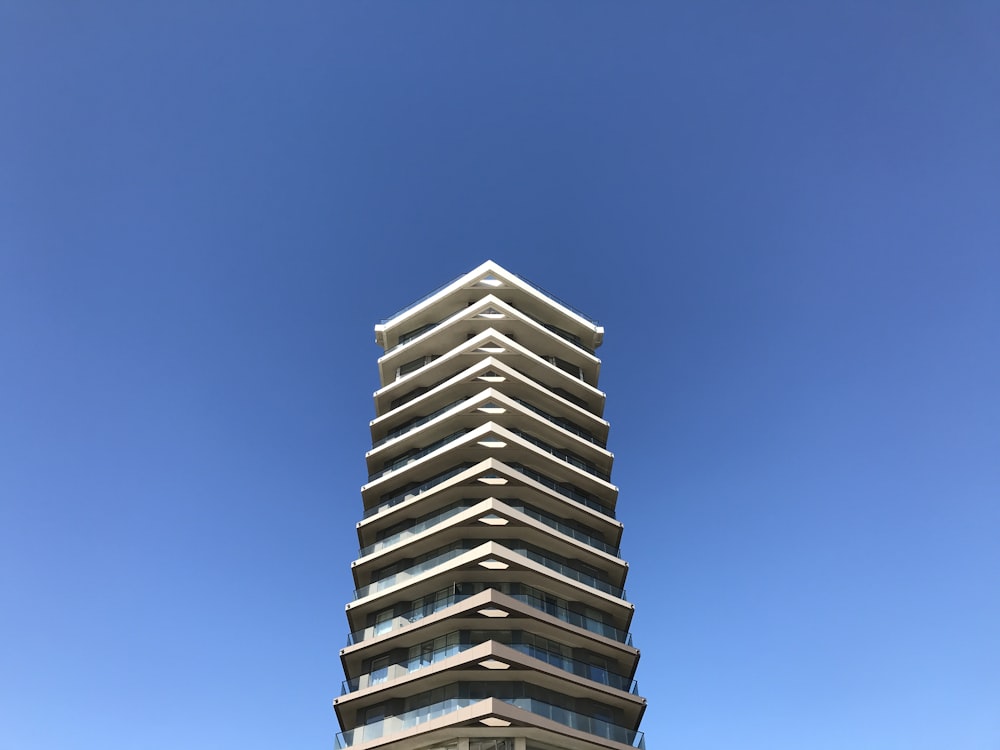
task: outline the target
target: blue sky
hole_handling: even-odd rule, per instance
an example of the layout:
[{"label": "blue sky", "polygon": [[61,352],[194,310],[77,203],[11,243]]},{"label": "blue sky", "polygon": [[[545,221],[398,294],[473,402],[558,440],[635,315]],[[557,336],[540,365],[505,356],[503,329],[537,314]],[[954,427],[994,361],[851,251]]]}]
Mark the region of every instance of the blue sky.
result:
[{"label": "blue sky", "polygon": [[1000,70],[1000,6],[992,2],[777,3],[519,2],[72,3],[11,1],[0,6],[0,748],[22,749],[329,748],[338,727],[329,702],[338,692],[347,600],[376,375],[373,323],[490,257],[601,320],[608,330],[601,354],[633,601],[648,747],[681,750],[996,750],[1000,745]]}]

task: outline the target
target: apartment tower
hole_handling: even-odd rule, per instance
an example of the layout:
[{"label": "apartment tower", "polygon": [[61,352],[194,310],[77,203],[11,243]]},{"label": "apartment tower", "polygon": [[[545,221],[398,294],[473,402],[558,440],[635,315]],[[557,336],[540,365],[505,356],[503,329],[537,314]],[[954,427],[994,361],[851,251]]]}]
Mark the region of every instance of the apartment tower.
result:
[{"label": "apartment tower", "polygon": [[626,564],[618,553],[623,525],[614,517],[618,490],[610,480],[613,457],[606,447],[609,425],[602,417],[606,397],[598,388],[602,326],[491,261],[487,262],[376,326],[376,341],[385,351],[378,361],[381,387],[374,394],[376,418],[371,422],[372,448],[366,455],[369,477],[361,490],[364,512],[357,526],[360,550],[352,570],[357,591],[345,608],[351,633],[341,656],[347,679],[334,705],[342,729],[337,746],[361,750],[586,750],[645,747],[638,727],[646,705],[633,679],[639,656],[628,632],[634,606],[625,599]]}]

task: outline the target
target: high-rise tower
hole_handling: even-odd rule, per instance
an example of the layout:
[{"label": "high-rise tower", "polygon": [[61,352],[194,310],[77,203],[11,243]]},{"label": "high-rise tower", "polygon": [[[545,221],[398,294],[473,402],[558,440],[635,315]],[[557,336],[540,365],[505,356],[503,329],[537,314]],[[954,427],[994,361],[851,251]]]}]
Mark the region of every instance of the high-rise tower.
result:
[{"label": "high-rise tower", "polygon": [[618,555],[622,526],[614,517],[618,490],[609,480],[613,457],[606,447],[609,424],[602,419],[605,397],[597,387],[600,361],[594,354],[603,337],[603,327],[494,263],[489,261],[376,326],[381,387],[374,395],[377,416],[371,423],[373,446],[366,456],[370,478],[361,491],[365,513],[357,526],[361,549],[352,569],[357,589],[346,609],[351,634],[341,656],[347,679],[334,705],[343,730],[337,745],[360,750],[582,750],[645,747],[638,728],[645,706],[633,679],[639,656],[627,633],[634,608],[625,598],[626,563]]}]

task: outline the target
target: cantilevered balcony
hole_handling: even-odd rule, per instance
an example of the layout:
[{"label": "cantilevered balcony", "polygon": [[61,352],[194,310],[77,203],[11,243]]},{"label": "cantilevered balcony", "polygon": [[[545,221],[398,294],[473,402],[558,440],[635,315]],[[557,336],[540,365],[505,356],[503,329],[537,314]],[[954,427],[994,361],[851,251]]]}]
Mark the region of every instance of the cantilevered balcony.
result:
[{"label": "cantilevered balcony", "polygon": [[367,617],[427,596],[449,585],[458,586],[481,580],[488,571],[489,579],[499,586],[516,583],[538,588],[553,597],[578,602],[583,606],[609,614],[607,622],[629,621],[633,607],[624,598],[624,590],[589,573],[557,559],[547,558],[536,551],[527,550],[522,554],[497,542],[487,542],[440,561],[419,571],[406,570],[406,574],[385,585],[377,581],[374,586],[357,591],[363,595],[347,604],[346,609],[353,629],[363,628]]},{"label": "cantilevered balcony", "polygon": [[366,456],[371,480],[431,452],[444,438],[453,436],[463,429],[470,430],[490,421],[507,428],[549,453],[605,480],[609,480],[613,457],[610,452],[565,427],[549,415],[525,402],[510,398],[496,388],[484,386],[472,396],[450,404],[408,425],[406,429],[373,447]]},{"label": "cantilevered balcony", "polygon": [[[626,629],[604,619],[597,619],[570,608],[570,603],[540,589],[521,583],[469,581],[462,583],[458,592],[453,585],[439,590],[404,608],[398,614],[350,633],[347,640],[348,647],[392,636],[426,619],[443,612],[447,620],[464,616],[461,604],[470,600],[481,599],[486,608],[506,618],[510,611],[518,612],[518,604],[533,608],[535,617],[545,619],[551,618],[567,626],[628,646],[632,645],[632,636]],[[505,608],[498,610],[495,605],[499,605]]]},{"label": "cantilevered balcony", "polygon": [[[483,682],[488,694],[494,697],[539,694],[555,690],[569,706],[581,703],[615,705],[611,712],[621,719],[636,721],[644,709],[644,703],[633,690],[633,683],[624,677],[622,686],[608,684],[607,679],[597,679],[581,664],[579,673],[573,670],[573,660],[551,663],[536,650],[531,652],[492,639],[457,650],[414,670],[394,669],[378,670],[369,674],[375,681],[356,684],[353,689],[346,690],[334,703],[337,712],[350,724],[350,717],[389,701],[401,701],[412,705],[415,696],[448,689],[449,685],[468,685]],[[516,686],[522,683],[528,690]]]},{"label": "cantilevered balcony", "polygon": [[370,422],[374,448],[427,421],[451,406],[480,393],[484,387],[492,387],[513,400],[537,411],[552,422],[602,448],[606,447],[609,426],[607,422],[549,387],[497,358],[485,357],[400,404],[389,403],[387,411]]},{"label": "cantilevered balcony", "polygon": [[[592,529],[567,523],[567,517],[558,518],[520,500],[507,501],[490,498],[483,500],[464,498],[430,514],[415,519],[403,528],[360,549],[358,557],[363,558],[381,553],[443,528],[444,524],[454,519],[461,523],[463,515],[474,522],[488,524],[492,527],[512,525],[518,534],[524,525],[517,523],[517,514],[521,514],[563,535],[613,557],[619,557],[619,548],[608,543]],[[469,526],[467,521],[462,528]],[[396,522],[394,528],[400,525]]]},{"label": "cantilevered balcony", "polygon": [[500,643],[525,656],[539,660],[573,675],[621,691],[638,695],[638,683],[628,675],[622,675],[587,661],[566,656],[563,650],[548,648],[529,632],[517,630],[499,630],[494,632],[484,631],[455,631],[438,639],[444,639],[444,645],[435,647],[433,641],[416,647],[416,654],[342,682],[341,696],[407,676],[490,641]]},{"label": "cantilevered balcony", "polygon": [[376,553],[359,558],[350,565],[358,591],[377,591],[404,580],[418,568],[425,570],[423,563],[432,557],[436,558],[447,549],[463,546],[467,550],[487,542],[493,542],[531,557],[529,551],[539,552],[545,558],[539,562],[574,579],[612,593],[623,585],[628,571],[628,564],[615,555],[611,555],[542,523],[493,498],[450,515],[442,522]]},{"label": "cantilevered balcony", "polygon": [[563,361],[568,371],[592,385],[596,384],[599,374],[600,361],[589,351],[575,342],[556,326],[547,326],[491,295],[487,295],[470,307],[464,308],[411,338],[387,351],[379,360],[380,376],[384,384],[399,376],[399,370],[405,364],[418,358],[437,355],[454,348],[466,340],[487,331],[494,330],[520,342],[534,352]]},{"label": "cantilevered balcony", "polygon": [[421,395],[488,357],[505,363],[544,386],[554,394],[589,411],[599,417],[603,412],[605,396],[597,388],[541,355],[534,352],[500,332],[491,329],[483,332],[449,350],[444,349],[404,361],[400,366],[407,365],[405,374],[382,381],[383,387],[374,393],[377,413],[382,414]]},{"label": "cantilevered balcony", "polygon": [[471,272],[436,290],[385,319],[375,327],[377,343],[387,349],[396,346],[400,340],[423,330],[488,296],[493,296],[534,319],[560,329],[591,351],[601,345],[604,330],[597,322],[546,292],[524,280],[487,262]]},{"label": "cantilevered balcony", "polygon": [[381,475],[361,488],[361,493],[367,507],[381,506],[426,476],[434,477],[459,464],[474,463],[486,456],[495,456],[505,462],[522,465],[546,475],[558,485],[575,487],[581,496],[589,496],[610,511],[617,497],[618,489],[588,467],[579,466],[574,456],[538,440],[530,440],[490,421],[477,428],[456,436],[427,453],[397,469]]},{"label": "cantilevered balcony", "polygon": [[391,496],[357,524],[360,545],[366,546],[419,520],[432,515],[463,499],[479,501],[498,497],[510,506],[526,504],[541,512],[581,529],[590,529],[606,541],[617,546],[622,535],[622,524],[611,516],[604,504],[580,493],[577,487],[557,483],[549,477],[533,472],[542,482],[523,472],[528,471],[524,466],[509,466],[494,458],[488,458],[469,466],[461,465],[432,478],[427,482]]},{"label": "cantilevered balcony", "polygon": [[[355,599],[361,599],[388,588],[403,584],[472,551],[501,550],[516,553],[568,579],[621,599],[625,598],[625,592],[621,585],[627,572],[626,566],[618,560],[619,565],[606,572],[588,572],[586,563],[576,560],[564,558],[552,552],[515,540],[480,540],[464,538],[423,555],[407,567],[386,575],[375,575],[368,584],[360,586],[355,590]],[[609,575],[613,575],[615,580],[608,580]],[[479,564],[489,567],[488,562]]]},{"label": "cantilevered balcony", "polygon": [[[476,717],[476,707],[483,706],[479,714],[499,717],[511,717],[500,726],[507,726],[516,722],[519,727],[532,726],[532,717],[550,721],[599,740],[601,748],[631,748],[646,749],[642,732],[610,722],[596,714],[566,708],[574,702],[556,692],[521,682],[510,682],[501,697],[477,697],[498,689],[493,683],[477,683],[455,684],[452,689],[444,688],[445,693],[455,693],[454,697],[427,703],[387,718],[348,730],[337,736],[337,748],[360,748],[389,735],[408,735],[408,730],[420,728],[429,731],[448,724],[449,717],[461,715],[460,721]],[[417,695],[406,702],[421,702],[423,696]]]}]

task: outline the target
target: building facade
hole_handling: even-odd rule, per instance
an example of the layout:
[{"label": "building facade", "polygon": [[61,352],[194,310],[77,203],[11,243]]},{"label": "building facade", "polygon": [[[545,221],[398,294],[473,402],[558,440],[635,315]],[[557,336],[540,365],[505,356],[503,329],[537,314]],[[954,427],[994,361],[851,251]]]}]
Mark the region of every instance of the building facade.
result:
[{"label": "building facade", "polygon": [[352,567],[356,590],[346,609],[351,634],[340,654],[347,679],[333,704],[342,728],[337,746],[361,750],[588,750],[645,747],[639,724],[646,705],[633,679],[639,656],[628,632],[633,610],[623,590],[628,567],[618,554],[623,525],[614,517],[618,491],[610,480],[613,457],[606,447],[609,424],[602,418],[605,396],[597,387],[601,361],[593,353],[603,340],[603,327],[490,261],[375,326],[377,343],[385,349],[378,361],[381,388],[374,394],[376,417],[371,423],[372,449],[367,453],[368,481],[361,489],[364,511],[357,528],[361,550]]}]

